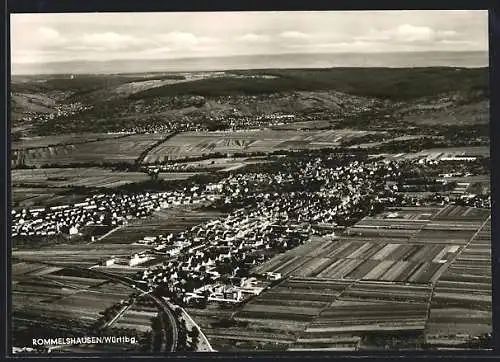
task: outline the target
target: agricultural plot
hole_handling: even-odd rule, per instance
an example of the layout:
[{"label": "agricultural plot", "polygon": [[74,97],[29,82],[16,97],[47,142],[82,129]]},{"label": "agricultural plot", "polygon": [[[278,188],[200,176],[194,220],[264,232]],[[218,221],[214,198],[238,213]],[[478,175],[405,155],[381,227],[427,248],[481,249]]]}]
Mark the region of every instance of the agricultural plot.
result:
[{"label": "agricultural plot", "polygon": [[[346,238],[342,237],[337,240],[333,240],[320,245],[319,241],[313,241],[300,247],[304,253],[298,256],[299,248],[277,256],[264,264],[254,269],[256,273],[276,272],[286,276],[313,277],[329,279],[388,281],[387,282],[433,283],[446,268],[447,264],[460,249],[460,245],[432,245],[401,243],[388,243],[384,240],[372,239],[368,241],[361,238]],[[309,248],[309,252],[306,251],[305,246]]]},{"label": "agricultural plot", "polygon": [[135,305],[130,308],[113,324],[113,328],[124,328],[137,330],[140,333],[144,333],[152,331],[152,319],[157,316],[158,312],[155,307],[153,310],[145,310],[142,308]]},{"label": "agricultural plot", "polygon": [[195,309],[191,308],[187,309],[188,314],[195,320],[209,341],[212,347],[218,350],[224,351],[231,350],[250,350],[254,349],[267,350],[286,350],[287,346],[294,341],[294,330],[300,330],[300,325],[290,324],[280,321],[272,321],[266,320],[261,322],[257,321],[236,321],[231,318],[235,312],[230,310],[219,308],[215,305],[210,305],[205,309]]},{"label": "agricultural plot", "polygon": [[332,121],[324,120],[317,120],[313,121],[305,121],[293,122],[285,124],[272,126],[272,129],[287,130],[313,129],[322,129],[329,128],[331,127],[333,123]]},{"label": "agricultural plot", "polygon": [[[24,311],[28,311],[31,319],[27,320],[27,316],[22,317],[24,323],[31,321],[34,325],[52,320],[73,320],[80,324],[89,326],[100,317],[100,312],[130,295],[132,289],[101,279],[78,275],[74,271],[55,267],[48,267],[43,265],[23,262],[14,264],[13,288],[12,292],[14,317],[20,318]],[[33,336],[39,338],[42,336]]]},{"label": "agricultural plot", "polygon": [[127,242],[134,243],[142,239],[146,236],[152,236],[167,235],[170,233],[179,232],[187,230],[194,226],[213,219],[224,216],[223,213],[208,211],[198,211],[187,208],[173,208],[156,211],[153,216],[147,219],[141,219],[140,222],[128,224],[105,237],[97,242],[100,244],[110,244]]},{"label": "agricultural plot", "polygon": [[372,217],[367,217],[357,223],[355,227],[360,228],[388,229],[401,230],[409,230],[418,232],[420,229],[428,223],[428,220],[423,220],[415,219],[411,220],[390,218],[391,219],[383,219]]},{"label": "agricultural plot", "polygon": [[349,283],[340,281],[333,282],[312,278],[291,278],[271,289],[254,298],[233,315],[218,316],[219,319],[227,319],[233,317],[234,325],[226,327],[218,326],[213,319],[217,312],[207,311],[189,310],[191,315],[200,325],[205,334],[214,348],[225,346],[230,343],[244,347],[263,349],[278,349],[285,350],[294,342],[300,333],[310,321],[340,293],[344,290]]},{"label": "agricultural plot", "polygon": [[50,136],[24,137],[17,141],[13,141],[11,145],[12,150],[17,150],[41,148],[58,145],[65,145],[77,143],[96,142],[94,141],[118,138],[124,137],[124,134],[93,133],[83,133],[79,134],[52,135]]},{"label": "agricultural plot", "polygon": [[459,222],[471,221],[475,221],[479,223],[479,225],[483,222],[488,218],[490,214],[490,210],[486,209],[476,208],[463,206],[453,205],[448,205],[435,215],[433,219],[438,220],[444,221],[449,220]]},{"label": "agricultural plot", "polygon": [[177,162],[174,164],[176,172],[186,170],[195,170],[199,169],[204,171],[208,170],[213,171],[222,171],[226,172],[234,170],[248,165],[264,163],[271,162],[261,157],[228,157],[226,158],[215,158],[205,159],[197,161],[181,162]]},{"label": "agricultural plot", "polygon": [[66,245],[62,244],[41,248],[35,251],[25,250],[18,250],[13,252],[14,261],[18,258],[24,261],[35,262],[40,261],[53,263],[57,263],[61,265],[76,266],[88,268],[112,257],[122,258],[126,258],[135,253],[140,253],[148,248],[140,245],[133,245],[126,243],[112,243],[101,244],[97,242],[92,244],[78,244]]},{"label": "agricultural plot", "polygon": [[11,191],[12,201],[12,209],[23,208],[55,206],[81,202],[89,195],[78,193],[71,193],[68,188],[53,188],[37,187],[39,186],[32,188],[16,187],[12,187]]},{"label": "agricultural plot", "polygon": [[22,207],[30,207],[36,205],[40,205],[44,204],[49,201],[55,196],[57,191],[49,189],[41,188],[24,188],[12,187],[11,194],[13,206],[16,205]]},{"label": "agricultural plot", "polygon": [[440,209],[436,208],[419,208],[410,207],[406,208],[402,208],[383,213],[374,217],[366,217],[355,225],[347,230],[347,235],[353,235],[365,238],[373,238],[377,239],[384,238],[390,240],[395,243],[409,242],[413,238],[429,223],[432,218]]},{"label": "agricultural plot", "polygon": [[349,283],[345,281],[338,281],[334,282],[327,280],[312,278],[303,278],[295,277],[289,279],[268,291],[262,294],[245,305],[242,310],[237,313],[235,317],[240,320],[264,320],[268,319],[295,322],[302,322],[311,320],[325,306],[344,290]]},{"label": "agricultural plot", "polygon": [[491,220],[487,219],[485,223],[465,249],[460,253],[436,284],[431,304],[429,323],[426,331],[427,343],[437,346],[458,346],[467,342],[473,337],[485,333],[492,333],[491,246]]},{"label": "agricultural plot", "polygon": [[[270,319],[289,311],[287,318],[305,323],[304,331],[288,346],[288,350],[331,350],[344,351],[375,348],[380,343],[393,343],[396,335],[398,348],[419,348],[425,343],[440,347],[458,346],[473,337],[491,331],[491,225],[488,210],[451,205],[443,208],[405,208],[364,219],[352,228],[363,230],[366,235],[342,235],[336,238],[317,238],[295,249],[277,256],[254,269],[255,273],[280,272],[287,280],[250,301],[236,316]],[[312,297],[304,289],[283,288],[297,280],[307,280],[310,289],[317,282],[326,286]],[[365,232],[371,230],[391,232],[406,229],[413,235],[403,238],[399,235],[395,238]],[[328,284],[347,283],[343,291],[335,295],[329,293]]]},{"label": "agricultural plot", "polygon": [[230,154],[238,153],[271,152],[278,150],[307,149],[316,148],[335,147],[343,140],[365,135],[371,132],[344,130],[313,131],[265,130],[222,132],[187,132],[175,136],[151,150],[144,160],[145,163],[156,163],[185,158],[203,156],[215,153]]},{"label": "agricultural plot", "polygon": [[413,153],[385,154],[372,155],[373,157],[377,157],[382,156],[389,160],[400,159],[420,159],[424,158],[430,160],[438,160],[442,158],[457,157],[469,156],[476,157],[480,156],[485,157],[490,157],[490,151],[489,147],[485,146],[472,146],[470,147],[460,147],[438,148],[429,149],[423,150],[419,152]]},{"label": "agricultural plot", "polygon": [[[126,184],[146,181],[150,179],[150,176],[142,172],[121,172],[98,168],[50,168],[46,169],[24,169],[12,170],[12,185],[56,187],[99,187],[112,188],[121,186]],[[174,173],[159,173],[159,179],[170,180],[183,180],[195,175],[198,173],[186,172]]]},{"label": "agricultural plot", "polygon": [[322,309],[318,316],[307,326],[290,350],[355,350],[363,348],[363,341],[367,340],[370,336],[379,334],[422,335],[425,327],[428,302],[431,291],[430,286],[413,286],[379,282],[367,282],[362,281],[354,283],[347,287],[341,295],[326,307]]},{"label": "agricultural plot", "polygon": [[169,134],[133,134],[123,138],[101,140],[96,142],[55,146],[51,146],[43,148],[12,151],[12,159],[14,164],[22,164],[30,166],[55,165],[70,165],[84,163],[133,163],[138,159],[141,154],[156,143],[166,138]]},{"label": "agricultural plot", "polygon": [[334,302],[322,311],[320,315],[309,325],[298,339],[291,349],[296,350],[305,349],[355,350],[363,348],[362,342],[367,336],[385,333],[397,334],[401,336],[409,333],[413,334],[417,333],[422,334],[425,326],[427,307],[426,303],[404,303],[378,300],[374,301],[368,300],[348,300],[343,298]]}]

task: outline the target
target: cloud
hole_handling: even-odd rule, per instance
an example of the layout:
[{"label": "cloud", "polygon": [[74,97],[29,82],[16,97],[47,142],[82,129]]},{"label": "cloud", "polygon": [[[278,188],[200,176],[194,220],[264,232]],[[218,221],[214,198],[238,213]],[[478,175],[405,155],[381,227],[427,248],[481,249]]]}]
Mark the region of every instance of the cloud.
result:
[{"label": "cloud", "polygon": [[381,30],[370,29],[368,33],[362,36],[355,37],[355,41],[376,42],[388,42],[411,43],[434,42],[439,40],[457,37],[460,34],[453,30],[436,30],[426,26],[416,26],[409,24],[404,24],[391,29]]},{"label": "cloud", "polygon": [[251,43],[259,43],[268,42],[271,40],[269,36],[265,35],[250,33],[244,35],[237,38],[238,42],[239,41]]},{"label": "cloud", "polygon": [[166,46],[161,46],[163,47],[157,47],[145,50],[144,53],[147,54],[156,54],[169,53],[173,50],[171,48]]},{"label": "cloud", "polygon": [[73,46],[73,48],[77,47],[81,47],[82,51],[85,47],[90,50],[122,50],[135,48],[135,49],[147,47],[152,45],[152,41],[150,40],[112,32],[101,33],[85,34],[81,37],[80,42],[76,42]]},{"label": "cloud", "polygon": [[394,33],[394,38],[401,41],[405,42],[426,41],[432,41],[436,35],[435,31],[431,28],[423,26],[413,26],[409,24],[405,24],[398,27]]},{"label": "cloud", "polygon": [[52,28],[48,27],[40,27],[37,32],[38,34],[42,39],[50,41],[51,40],[59,40],[62,38],[61,37],[60,33],[56,30]]},{"label": "cloud", "polygon": [[160,34],[155,38],[168,46],[179,48],[191,48],[204,45],[211,44],[218,42],[218,40],[214,38],[209,37],[197,36],[195,34],[191,33],[175,31],[165,34]]},{"label": "cloud", "polygon": [[44,26],[36,29],[35,33],[35,37],[37,40],[37,47],[45,50],[58,49],[60,48],[69,42],[69,38],[62,36],[60,32],[53,28]]},{"label": "cloud", "polygon": [[308,34],[296,31],[286,31],[284,33],[283,31],[280,35],[282,38],[291,39],[306,40],[311,37]]},{"label": "cloud", "polygon": [[437,34],[440,37],[449,38],[453,38],[459,35],[459,33],[453,30],[445,30],[443,31],[438,31]]}]

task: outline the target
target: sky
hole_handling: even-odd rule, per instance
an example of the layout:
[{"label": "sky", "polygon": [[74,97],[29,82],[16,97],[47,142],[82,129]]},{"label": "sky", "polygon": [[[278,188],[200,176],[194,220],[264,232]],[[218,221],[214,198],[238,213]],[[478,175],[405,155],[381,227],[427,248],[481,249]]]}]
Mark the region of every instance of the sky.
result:
[{"label": "sky", "polygon": [[488,19],[487,11],[324,11],[318,12],[237,12],[173,13],[96,13],[62,14],[11,14],[11,63],[43,63],[59,61],[101,61],[138,59],[167,59],[240,55],[314,53],[370,53],[426,51],[488,51]]}]

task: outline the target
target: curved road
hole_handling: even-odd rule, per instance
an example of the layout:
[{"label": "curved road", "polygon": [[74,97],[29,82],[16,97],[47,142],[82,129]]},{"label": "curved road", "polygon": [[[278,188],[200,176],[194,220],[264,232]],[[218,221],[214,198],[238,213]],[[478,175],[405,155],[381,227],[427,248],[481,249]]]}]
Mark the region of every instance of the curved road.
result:
[{"label": "curved road", "polygon": [[167,304],[162,299],[155,296],[149,293],[146,289],[142,288],[138,282],[130,278],[92,269],[88,269],[70,266],[69,268],[75,270],[88,272],[97,276],[101,275],[109,280],[113,281],[130,286],[135,286],[135,290],[136,289],[142,292],[150,298],[155,302],[157,306],[163,310],[167,316],[172,327],[171,329],[172,335],[171,337],[172,343],[170,347],[170,352],[174,352],[177,350],[178,340],[178,334],[177,321],[173,315],[171,310]]},{"label": "curved road", "polygon": [[[54,263],[30,260],[29,262],[70,269],[86,273],[92,274],[98,277],[103,277],[108,280],[123,284],[136,289],[143,293],[153,300],[158,307],[165,312],[172,327],[170,330],[172,334],[171,337],[172,343],[170,347],[170,352],[174,352],[177,350],[178,340],[178,329],[177,322],[168,304],[162,299],[150,294],[148,290],[144,289],[138,282],[128,277],[120,276],[102,271],[97,270],[65,265]],[[16,258],[14,259],[23,260],[20,258]]]},{"label": "curved road", "polygon": [[164,311],[168,318],[171,326],[172,335],[171,337],[172,343],[170,347],[170,352],[174,352],[177,350],[178,338],[178,333],[177,322],[171,311],[170,307],[165,303],[165,301],[149,293],[146,289],[142,288],[138,282],[130,278],[92,269],[88,269],[70,266],[68,268],[80,271],[84,271],[88,272],[92,274],[100,275],[108,279],[116,282],[130,286],[135,286],[135,288],[146,295],[154,301],[158,307]]}]

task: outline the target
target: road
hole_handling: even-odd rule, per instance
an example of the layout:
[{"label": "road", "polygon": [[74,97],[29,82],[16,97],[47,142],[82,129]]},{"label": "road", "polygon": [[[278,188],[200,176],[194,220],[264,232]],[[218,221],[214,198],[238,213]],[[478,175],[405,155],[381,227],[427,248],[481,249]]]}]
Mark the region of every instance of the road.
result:
[{"label": "road", "polygon": [[122,307],[112,320],[108,321],[104,326],[104,328],[107,328],[114,324],[118,319],[122,317],[125,312],[131,307],[131,305],[127,305],[123,307]]},{"label": "road", "polygon": [[[168,328],[172,335],[171,336],[172,343],[169,348],[171,353],[177,351],[178,341],[178,327],[177,322],[170,308],[163,299],[157,297],[151,294],[145,287],[141,286],[139,282],[128,277],[120,276],[106,272],[94,269],[90,269],[74,266],[68,266],[55,263],[45,262],[40,261],[36,263],[52,266],[60,266],[69,269],[79,271],[83,273],[86,273],[118,283],[126,285],[135,289],[152,299],[159,309],[163,311],[167,317],[172,328]],[[21,258],[17,258],[15,259],[22,260]]]},{"label": "road", "polygon": [[[203,342],[207,347],[208,351],[212,352],[216,352],[211,345],[208,339],[199,326],[192,318],[187,312],[184,308],[180,307],[185,319],[186,319],[190,322],[192,326],[198,330],[200,334],[200,337]],[[165,302],[169,305],[172,310],[174,307],[169,301]]]},{"label": "road", "polygon": [[77,267],[68,267],[68,268],[80,271],[88,272],[97,276],[101,276],[106,277],[106,279],[130,286],[138,290],[146,295],[154,301],[156,305],[164,311],[167,316],[171,326],[172,326],[171,331],[172,335],[171,337],[172,343],[170,347],[170,352],[174,352],[177,350],[178,338],[178,332],[177,323],[175,318],[172,313],[171,309],[169,307],[162,299],[150,294],[148,290],[143,287],[136,281],[128,277],[120,276],[101,271],[95,269],[91,269],[93,270]]},{"label": "road", "polygon": [[94,239],[94,241],[90,241],[88,244],[92,244],[98,241],[103,239],[113,233],[123,228],[124,226],[125,225],[121,225],[119,226],[114,228],[103,235],[99,237]]}]

